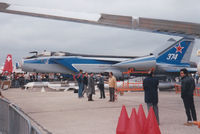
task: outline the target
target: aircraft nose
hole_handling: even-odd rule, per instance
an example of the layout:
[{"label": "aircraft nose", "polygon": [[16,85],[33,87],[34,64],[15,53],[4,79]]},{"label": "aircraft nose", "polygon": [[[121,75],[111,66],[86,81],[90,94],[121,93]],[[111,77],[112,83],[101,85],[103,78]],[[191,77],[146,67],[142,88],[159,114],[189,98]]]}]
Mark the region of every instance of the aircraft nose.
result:
[{"label": "aircraft nose", "polygon": [[30,70],[29,66],[26,64],[25,63],[23,59],[21,62],[21,67],[22,71],[29,72]]},{"label": "aircraft nose", "polygon": [[31,68],[27,65],[26,64],[22,64],[21,69],[22,67],[22,71],[27,72],[34,72],[35,70]]}]

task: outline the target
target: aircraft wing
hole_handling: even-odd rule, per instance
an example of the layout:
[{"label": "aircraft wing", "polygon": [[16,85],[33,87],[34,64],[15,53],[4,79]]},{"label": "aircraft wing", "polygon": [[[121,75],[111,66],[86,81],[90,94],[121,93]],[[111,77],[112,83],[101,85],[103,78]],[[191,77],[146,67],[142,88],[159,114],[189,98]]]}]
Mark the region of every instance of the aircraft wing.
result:
[{"label": "aircraft wing", "polygon": [[51,10],[35,8],[31,8],[20,6],[4,3],[0,3],[0,12],[8,13],[13,14],[24,15],[28,16],[44,18],[51,19],[74,22],[90,24],[108,26],[122,28],[134,30],[138,30],[157,33],[186,37],[196,38],[200,38],[200,24],[198,23],[184,22],[178,21],[164,20],[139,17],[140,18],[134,18],[130,16],[125,16],[106,14],[90,14],[78,13],[80,14],[69,12],[64,12],[60,10],[55,10],[51,9]]},{"label": "aircraft wing", "polygon": [[61,58],[51,58],[49,59],[51,63],[52,62],[53,62],[58,64],[68,69],[74,71],[72,72],[77,72],[77,70],[72,66],[73,65],[68,63],[68,61],[67,63],[65,59]]}]

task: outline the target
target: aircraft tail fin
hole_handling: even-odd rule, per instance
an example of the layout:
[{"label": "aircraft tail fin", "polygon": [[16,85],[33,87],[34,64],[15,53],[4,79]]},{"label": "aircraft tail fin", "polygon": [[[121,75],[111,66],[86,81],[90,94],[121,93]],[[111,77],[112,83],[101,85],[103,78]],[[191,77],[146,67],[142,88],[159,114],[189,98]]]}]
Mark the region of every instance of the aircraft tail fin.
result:
[{"label": "aircraft tail fin", "polygon": [[157,63],[161,63],[172,64],[181,65],[185,64],[183,65],[189,64],[189,62],[192,52],[194,44],[194,39],[190,38],[183,38],[178,41],[174,43],[167,48],[161,51],[158,55],[157,60],[156,58]]},{"label": "aircraft tail fin", "polygon": [[6,59],[3,70],[3,74],[7,74],[5,73],[11,74],[13,70],[12,61],[12,55],[10,54],[8,54],[6,58]]}]

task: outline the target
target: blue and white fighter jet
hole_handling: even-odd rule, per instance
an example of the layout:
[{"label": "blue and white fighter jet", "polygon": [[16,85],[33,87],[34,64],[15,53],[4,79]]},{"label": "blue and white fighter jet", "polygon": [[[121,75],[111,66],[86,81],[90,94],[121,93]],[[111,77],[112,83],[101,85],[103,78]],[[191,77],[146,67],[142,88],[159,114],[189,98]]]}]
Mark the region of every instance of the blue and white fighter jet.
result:
[{"label": "blue and white fighter jet", "polygon": [[76,54],[64,52],[55,53],[57,52],[46,52],[41,55],[37,55],[32,57],[24,58],[22,66],[23,71],[30,72],[49,72],[69,74],[73,74],[79,72],[79,70],[83,70],[85,72],[92,72],[97,73],[104,72],[108,72],[112,71],[117,77],[121,77],[124,72],[131,68],[137,71],[147,71],[155,68],[155,73],[159,75],[165,74],[175,74],[179,72],[181,68],[187,68],[191,72],[196,72],[196,67],[191,61],[190,63],[190,58],[194,44],[194,39],[186,38],[182,38],[182,39],[172,44],[167,48],[165,48],[156,54],[152,54],[147,56],[139,57],[117,56],[95,55],[90,55]]}]

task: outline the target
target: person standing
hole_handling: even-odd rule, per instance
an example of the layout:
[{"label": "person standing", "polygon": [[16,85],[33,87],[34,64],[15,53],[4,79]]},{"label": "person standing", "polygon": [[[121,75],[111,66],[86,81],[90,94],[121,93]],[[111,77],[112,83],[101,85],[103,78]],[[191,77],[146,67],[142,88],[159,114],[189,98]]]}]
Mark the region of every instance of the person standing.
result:
[{"label": "person standing", "polygon": [[158,102],[158,90],[159,80],[155,77],[153,75],[153,71],[150,71],[148,75],[148,77],[147,77],[143,80],[144,96],[145,103],[147,104],[148,112],[151,106],[152,107],[153,107],[154,112],[156,116],[157,122],[159,125],[159,117]]},{"label": "person standing", "polygon": [[192,120],[195,121],[197,121],[196,111],[195,108],[193,96],[193,93],[195,89],[195,82],[193,78],[188,75],[188,70],[184,68],[180,70],[181,82],[181,97],[183,101],[184,105],[187,118],[187,122],[183,124],[189,126],[193,124]]},{"label": "person standing", "polygon": [[94,80],[93,75],[93,73],[91,73],[88,78],[88,101],[93,101],[92,96],[94,92],[95,88]]},{"label": "person standing", "polygon": [[116,78],[114,77],[112,72],[109,72],[109,81],[108,79],[109,88],[110,100],[108,101],[113,102],[115,101],[115,91],[117,87]]},{"label": "person standing", "polygon": [[83,97],[82,93],[83,89],[83,79],[82,70],[80,70],[78,76],[77,74],[76,79],[78,83],[79,88],[78,91],[78,97],[81,98]]},{"label": "person standing", "polygon": [[100,99],[104,98],[102,99],[104,99],[105,97],[104,84],[104,76],[103,78],[102,74],[98,75],[101,76],[99,78],[99,82],[98,86],[100,90]]},{"label": "person standing", "polygon": [[87,97],[88,95],[88,75],[87,71],[84,75],[83,80],[84,89],[83,90],[83,97],[86,92]]}]

